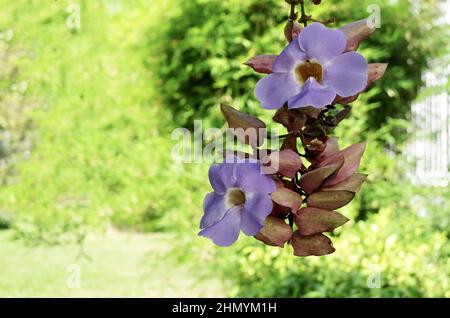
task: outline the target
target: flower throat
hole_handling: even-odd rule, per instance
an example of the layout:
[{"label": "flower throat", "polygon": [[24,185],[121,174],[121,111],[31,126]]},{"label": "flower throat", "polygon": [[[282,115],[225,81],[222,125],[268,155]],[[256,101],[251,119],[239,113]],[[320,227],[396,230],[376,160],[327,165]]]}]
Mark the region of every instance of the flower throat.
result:
[{"label": "flower throat", "polygon": [[298,83],[302,85],[306,82],[309,77],[313,77],[318,83],[322,84],[323,80],[323,69],[322,65],[317,62],[309,60],[299,63],[295,68],[295,76]]}]

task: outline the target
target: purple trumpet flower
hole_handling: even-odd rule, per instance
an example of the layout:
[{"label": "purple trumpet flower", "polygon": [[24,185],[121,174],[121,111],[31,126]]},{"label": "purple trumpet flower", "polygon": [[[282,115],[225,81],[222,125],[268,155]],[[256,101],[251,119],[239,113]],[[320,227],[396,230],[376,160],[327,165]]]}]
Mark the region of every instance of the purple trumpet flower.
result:
[{"label": "purple trumpet flower", "polygon": [[209,171],[209,178],[214,191],[206,195],[204,202],[204,215],[201,220],[199,235],[210,238],[216,244],[220,246],[228,246],[234,243],[237,239],[241,230],[248,236],[254,236],[258,234],[263,227],[265,220],[272,210],[273,204],[270,194],[276,190],[276,185],[273,179],[268,175],[262,174],[261,169],[261,163],[254,160],[242,159],[232,156],[228,156],[222,164],[212,166]]},{"label": "purple trumpet flower", "polygon": [[301,31],[300,35],[291,42],[281,53],[273,65],[271,74],[261,79],[256,85],[255,94],[264,109],[280,109],[286,102],[290,109],[312,106],[316,108],[322,108],[332,103],[336,96],[345,97],[356,95],[366,87],[368,80],[368,64],[365,58],[357,52],[346,52],[347,40],[345,35],[341,30],[329,29],[319,23],[313,23]]}]

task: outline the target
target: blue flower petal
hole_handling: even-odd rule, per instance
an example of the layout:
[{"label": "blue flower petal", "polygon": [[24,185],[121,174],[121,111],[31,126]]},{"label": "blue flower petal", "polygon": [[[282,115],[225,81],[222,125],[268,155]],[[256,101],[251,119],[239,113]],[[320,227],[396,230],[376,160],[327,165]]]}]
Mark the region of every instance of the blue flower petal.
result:
[{"label": "blue flower petal", "polygon": [[198,235],[203,236],[209,238],[217,245],[225,247],[230,245],[234,243],[237,239],[239,235],[240,231],[241,222],[241,218],[243,210],[241,206],[237,206],[229,210],[225,215],[223,219],[211,226],[201,231],[200,231]]},{"label": "blue flower petal", "polygon": [[246,195],[246,201],[244,205],[244,216],[248,214],[251,218],[246,219],[246,225],[248,225],[247,221],[253,221],[255,226],[258,225],[261,229],[264,224],[264,222],[267,217],[272,211],[273,207],[273,203],[271,197],[266,193],[251,193]]},{"label": "blue flower petal", "polygon": [[259,80],[255,88],[255,95],[261,103],[263,108],[268,109],[276,109],[280,108],[293,96],[297,95],[299,92],[301,87],[295,80],[292,72],[287,73],[273,73]]},{"label": "blue flower petal", "polygon": [[320,85],[312,76],[304,84],[300,93],[292,98],[288,101],[288,108],[292,109],[297,108],[312,106],[316,108],[323,108],[327,105],[331,104],[336,97],[336,93],[332,87],[324,86]]},{"label": "blue flower petal", "polygon": [[333,87],[335,91],[339,96],[344,97],[352,96],[357,94],[364,90],[367,85],[368,77],[368,62],[363,56],[355,52],[347,52],[336,57],[326,64],[325,63],[324,81],[328,86]]},{"label": "blue flower petal", "polygon": [[215,191],[220,194],[224,194],[228,188],[234,185],[235,181],[232,177],[235,164],[231,163],[223,163],[220,165],[216,164],[211,166],[209,170],[209,179],[212,186]]},{"label": "blue flower petal", "polygon": [[225,204],[225,196],[214,192],[207,194],[204,200],[204,206],[203,204],[204,214],[200,223],[200,228],[202,229],[208,227],[221,220],[227,212]]},{"label": "blue flower petal", "polygon": [[290,72],[294,68],[296,64],[300,61],[306,60],[306,56],[301,50],[299,46],[299,42],[296,40],[294,40],[283,50],[275,61],[272,67],[272,73],[283,73]]},{"label": "blue flower petal", "polygon": [[236,184],[239,188],[243,189],[245,193],[260,192],[266,193],[266,194],[274,192],[276,189],[276,185],[274,180],[268,175],[261,172],[261,163],[241,163],[236,165],[234,172],[234,176],[236,180]]},{"label": "blue flower petal", "polygon": [[300,49],[305,52],[307,59],[316,59],[323,64],[342,53],[343,53],[346,47],[347,41],[345,34],[339,30],[326,28],[323,24],[315,22],[303,29],[297,39],[298,39]]}]

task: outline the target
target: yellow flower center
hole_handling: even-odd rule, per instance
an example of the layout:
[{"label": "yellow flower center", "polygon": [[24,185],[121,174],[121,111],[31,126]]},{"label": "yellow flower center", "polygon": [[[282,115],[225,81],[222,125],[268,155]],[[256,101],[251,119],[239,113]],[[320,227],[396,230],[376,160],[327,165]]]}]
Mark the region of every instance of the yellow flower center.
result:
[{"label": "yellow flower center", "polygon": [[313,77],[318,83],[322,84],[323,80],[323,68],[321,64],[317,62],[309,60],[300,63],[296,66],[294,71],[297,82],[301,85],[302,85],[306,82],[308,78]]},{"label": "yellow flower center", "polygon": [[245,203],[245,195],[243,191],[241,189],[237,188],[231,188],[227,191],[226,196],[226,204],[227,208],[232,208],[232,207],[241,205]]}]

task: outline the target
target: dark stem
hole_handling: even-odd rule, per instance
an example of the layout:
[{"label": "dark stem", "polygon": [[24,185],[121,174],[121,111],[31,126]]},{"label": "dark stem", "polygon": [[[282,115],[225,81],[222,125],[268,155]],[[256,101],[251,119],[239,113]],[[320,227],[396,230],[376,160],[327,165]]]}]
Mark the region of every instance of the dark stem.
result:
[{"label": "dark stem", "polygon": [[299,21],[299,22],[303,23],[305,27],[307,26],[308,22],[308,16],[306,14],[305,9],[304,0],[300,0],[301,13],[301,17]]},{"label": "dark stem", "polygon": [[295,21],[296,19],[295,5],[294,3],[292,4],[291,5],[290,17],[289,20],[291,21]]}]

